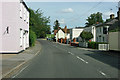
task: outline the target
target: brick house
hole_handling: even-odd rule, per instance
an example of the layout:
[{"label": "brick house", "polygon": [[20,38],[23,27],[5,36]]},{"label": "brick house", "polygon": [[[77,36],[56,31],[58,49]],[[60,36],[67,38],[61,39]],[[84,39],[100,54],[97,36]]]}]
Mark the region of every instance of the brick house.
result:
[{"label": "brick house", "polygon": [[67,29],[67,26],[65,26],[64,29],[60,27],[56,30],[54,30],[54,34],[55,36],[56,42],[67,43],[69,42],[70,36],[70,29]]}]

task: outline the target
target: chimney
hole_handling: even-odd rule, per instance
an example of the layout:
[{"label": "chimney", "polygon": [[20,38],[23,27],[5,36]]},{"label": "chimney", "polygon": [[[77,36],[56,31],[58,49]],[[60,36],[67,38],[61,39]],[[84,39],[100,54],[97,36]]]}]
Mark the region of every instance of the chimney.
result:
[{"label": "chimney", "polygon": [[58,30],[62,28],[60,27],[58,27]]},{"label": "chimney", "polygon": [[65,26],[64,29],[65,33],[67,33],[67,26]]},{"label": "chimney", "polygon": [[114,19],[115,17],[114,13],[113,15],[112,13],[110,16],[110,19]]},{"label": "chimney", "polygon": [[99,24],[99,22],[96,22],[96,24]]}]

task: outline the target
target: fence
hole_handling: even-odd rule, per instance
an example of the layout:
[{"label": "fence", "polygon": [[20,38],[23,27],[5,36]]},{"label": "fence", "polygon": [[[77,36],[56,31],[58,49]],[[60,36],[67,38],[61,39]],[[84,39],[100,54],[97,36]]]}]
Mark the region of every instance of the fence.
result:
[{"label": "fence", "polygon": [[109,44],[99,44],[98,49],[101,50],[108,51],[109,49]]}]

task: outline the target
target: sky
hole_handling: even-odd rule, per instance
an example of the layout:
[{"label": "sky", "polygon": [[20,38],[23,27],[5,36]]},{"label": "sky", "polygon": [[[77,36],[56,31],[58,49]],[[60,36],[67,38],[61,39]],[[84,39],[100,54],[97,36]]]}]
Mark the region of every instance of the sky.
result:
[{"label": "sky", "polygon": [[112,13],[116,14],[114,15],[117,16],[118,7],[116,6],[118,6],[118,2],[31,2],[27,1],[26,3],[28,6],[28,7],[33,9],[36,10],[39,8],[43,11],[41,12],[44,12],[44,16],[48,17],[50,16],[51,23],[50,21],[50,23],[52,31],[53,29],[54,22],[56,19],[59,20],[60,26],[63,28],[66,24],[68,28],[80,27],[84,27],[86,22],[87,17],[91,15],[90,14],[98,12],[101,12],[103,14],[103,18],[104,20],[108,19],[111,13]]}]

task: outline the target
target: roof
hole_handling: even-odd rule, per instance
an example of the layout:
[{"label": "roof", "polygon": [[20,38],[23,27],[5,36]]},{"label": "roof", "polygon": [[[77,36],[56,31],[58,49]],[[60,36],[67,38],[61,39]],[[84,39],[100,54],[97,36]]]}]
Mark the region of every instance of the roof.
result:
[{"label": "roof", "polygon": [[118,21],[118,19],[113,19],[108,22],[106,22],[107,25],[111,25]]},{"label": "roof", "polygon": [[20,0],[21,4],[22,2],[23,4],[26,8],[28,12],[30,12],[29,9],[24,1],[25,0]]},{"label": "roof", "polygon": [[116,18],[112,19],[111,20],[104,23],[102,23],[96,24],[96,27],[99,27],[104,25],[109,26],[115,24],[117,22],[118,22],[117,16]]},{"label": "roof", "polygon": [[66,32],[64,27],[64,29],[60,27],[56,30],[54,30],[54,35],[56,35],[56,33],[61,29],[64,33],[67,32],[65,33],[70,33],[70,29],[66,29],[68,30]]},{"label": "roof", "polygon": [[75,29],[79,29],[84,28],[86,27],[75,27]]}]

